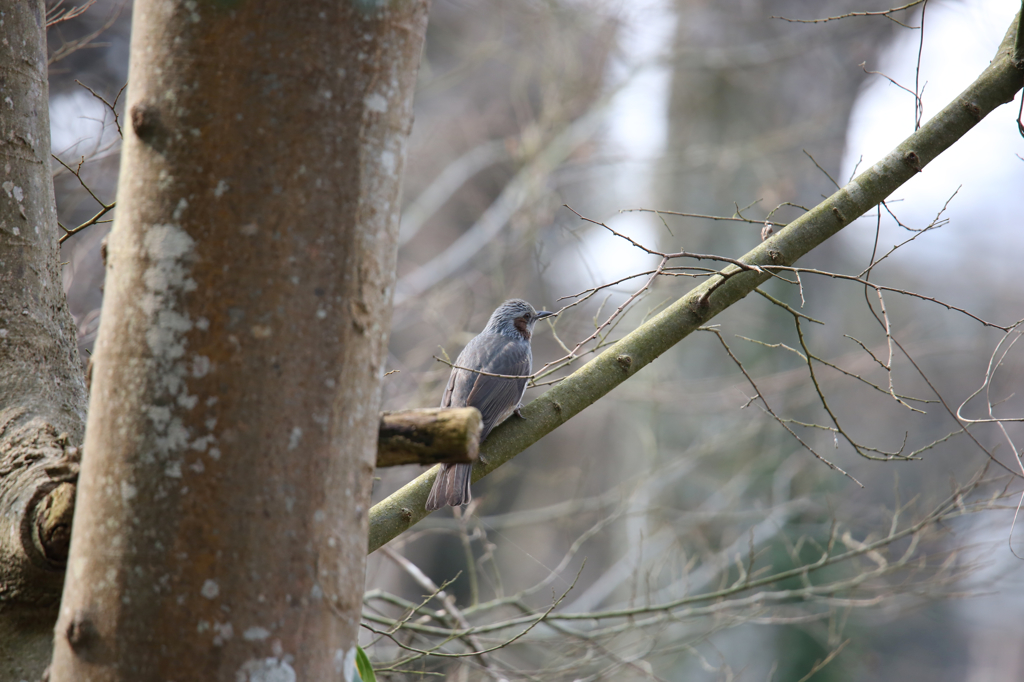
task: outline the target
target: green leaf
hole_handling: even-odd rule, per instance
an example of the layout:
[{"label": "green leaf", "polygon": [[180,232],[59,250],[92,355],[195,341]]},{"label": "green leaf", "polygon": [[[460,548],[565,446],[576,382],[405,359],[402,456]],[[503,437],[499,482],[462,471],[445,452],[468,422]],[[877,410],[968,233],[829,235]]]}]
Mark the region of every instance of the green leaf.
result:
[{"label": "green leaf", "polygon": [[365,652],[361,647],[356,646],[356,664],[357,672],[362,682],[376,682],[375,674],[369,658]]}]

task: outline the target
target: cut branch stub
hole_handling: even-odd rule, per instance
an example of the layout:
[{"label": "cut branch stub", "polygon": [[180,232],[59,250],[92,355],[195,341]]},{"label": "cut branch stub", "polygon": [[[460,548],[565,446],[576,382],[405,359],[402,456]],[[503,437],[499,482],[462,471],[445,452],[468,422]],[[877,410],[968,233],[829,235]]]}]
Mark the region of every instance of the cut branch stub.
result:
[{"label": "cut branch stub", "polygon": [[55,566],[62,567],[66,564],[70,545],[71,529],[76,492],[76,485],[71,482],[62,482],[47,494],[36,507],[33,528],[33,543],[37,551]]},{"label": "cut branch stub", "polygon": [[482,419],[479,411],[472,407],[444,409],[440,408],[420,409],[397,412],[385,412],[381,414],[377,458],[377,467],[386,467],[406,464],[469,463],[475,462],[478,456]]}]

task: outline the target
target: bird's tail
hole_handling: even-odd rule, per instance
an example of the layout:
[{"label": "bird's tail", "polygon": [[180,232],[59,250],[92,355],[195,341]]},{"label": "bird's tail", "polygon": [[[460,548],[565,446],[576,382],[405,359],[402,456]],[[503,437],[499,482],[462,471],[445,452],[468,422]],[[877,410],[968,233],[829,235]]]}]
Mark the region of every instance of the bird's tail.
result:
[{"label": "bird's tail", "polygon": [[471,501],[470,481],[472,470],[472,464],[442,464],[441,469],[438,473],[425,506],[426,511],[434,511],[442,508],[447,505],[458,507]]}]

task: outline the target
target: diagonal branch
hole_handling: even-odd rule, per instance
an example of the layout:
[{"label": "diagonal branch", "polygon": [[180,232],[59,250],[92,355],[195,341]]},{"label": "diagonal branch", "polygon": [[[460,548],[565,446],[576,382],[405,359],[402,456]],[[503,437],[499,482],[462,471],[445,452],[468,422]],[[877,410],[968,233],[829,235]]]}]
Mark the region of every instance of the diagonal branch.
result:
[{"label": "diagonal branch", "polygon": [[[747,253],[741,260],[751,270],[729,265],[618,342],[523,409],[526,420],[511,420],[496,428],[482,448],[481,461],[474,467],[473,480],[479,480],[593,403],[771,277],[767,271],[758,272],[750,267],[788,266],[888,197],[997,107],[1012,100],[1022,86],[1022,71],[1015,66],[1012,56],[1018,18],[1014,19],[992,62],[964,92],[885,157],[834,194]],[[431,469],[373,507],[370,513],[369,552],[375,550],[425,517],[424,503],[437,472]]]}]

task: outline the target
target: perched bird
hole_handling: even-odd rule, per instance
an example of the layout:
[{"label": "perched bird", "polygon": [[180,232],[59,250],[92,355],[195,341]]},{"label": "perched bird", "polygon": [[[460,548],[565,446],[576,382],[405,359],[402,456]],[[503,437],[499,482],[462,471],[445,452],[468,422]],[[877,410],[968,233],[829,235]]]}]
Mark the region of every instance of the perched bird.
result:
[{"label": "perched bird", "polygon": [[[531,337],[536,321],[556,313],[535,310],[528,302],[520,299],[510,299],[499,306],[491,316],[484,330],[470,341],[456,359],[441,402],[441,407],[476,407],[482,415],[481,443],[485,440],[492,429],[514,413],[518,413],[532,367]],[[471,501],[470,482],[472,464],[442,464],[425,506],[428,511],[440,509],[446,505],[459,506]],[[522,378],[490,376],[495,374]]]}]

